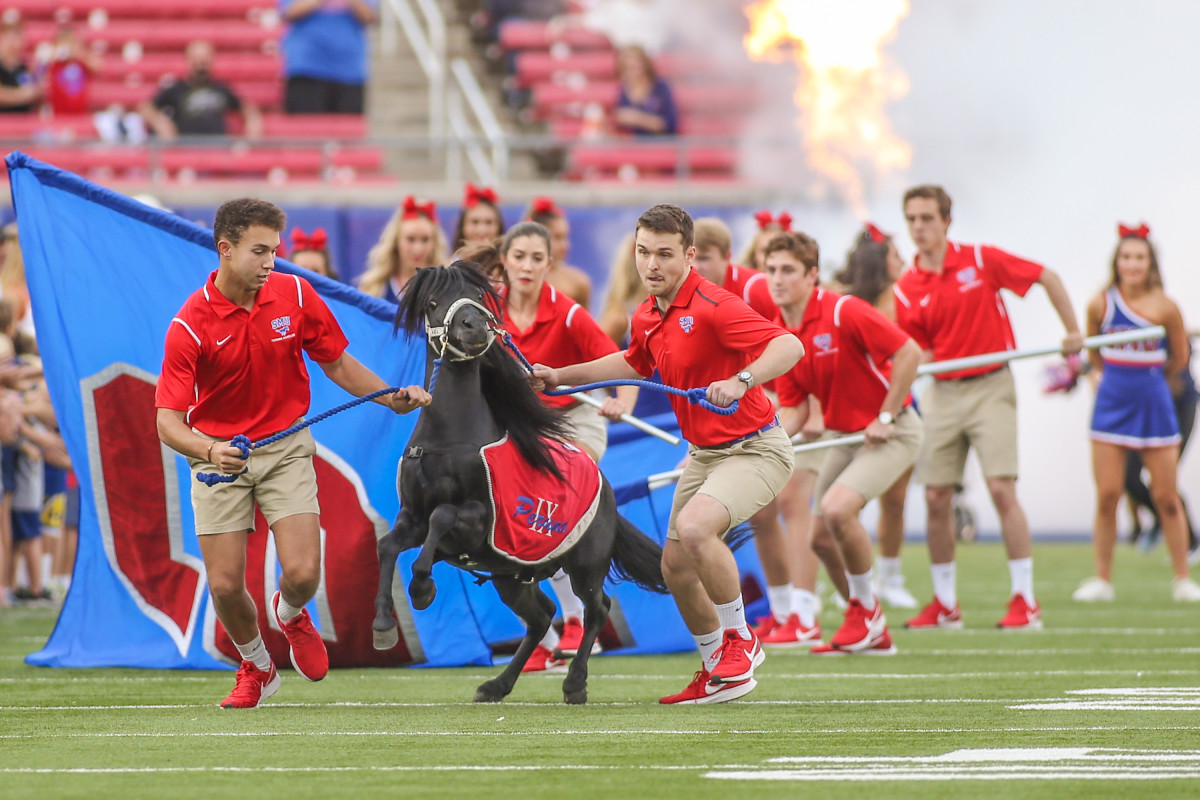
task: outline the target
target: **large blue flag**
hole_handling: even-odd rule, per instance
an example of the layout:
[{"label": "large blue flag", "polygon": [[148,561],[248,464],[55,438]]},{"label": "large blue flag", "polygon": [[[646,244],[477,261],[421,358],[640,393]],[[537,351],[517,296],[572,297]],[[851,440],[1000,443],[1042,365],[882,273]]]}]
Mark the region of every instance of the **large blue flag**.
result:
[{"label": "large blue flag", "polygon": [[[210,606],[187,493],[206,489],[192,482],[186,461],[157,440],[153,399],[168,321],[218,264],[210,230],[143,205],[17,152],[7,158],[36,327],[51,396],[81,487],[80,538],[74,580],[48,645],[27,659],[37,665],[208,668],[232,664],[238,656]],[[325,559],[321,586],[310,607],[335,666],[422,664],[437,666],[490,663],[495,644],[521,635],[521,625],[499,602],[490,586],[476,587],[468,576],[444,564],[437,566],[438,598],[429,610],[413,612],[404,585],[414,553],[402,555],[394,590],[403,640],[394,650],[378,654],[370,644],[377,573],[376,538],[387,531],[397,511],[396,467],[417,415],[397,416],[379,405],[367,404],[314,425]],[[394,306],[280,261],[277,268],[305,276],[329,304],[351,343],[349,352],[393,386],[423,381],[425,344],[392,335]],[[616,613],[604,639],[630,653],[689,649],[693,644],[670,599],[622,585],[614,589]],[[278,571],[271,539],[261,515],[248,550],[247,584],[260,609],[260,627],[276,659],[286,663],[287,643],[263,611],[276,588]],[[603,467],[616,484],[674,466],[682,450],[633,437],[611,448]],[[622,509],[641,529],[661,540],[670,489],[630,501]],[[340,405],[349,398],[311,363],[313,412]]]}]

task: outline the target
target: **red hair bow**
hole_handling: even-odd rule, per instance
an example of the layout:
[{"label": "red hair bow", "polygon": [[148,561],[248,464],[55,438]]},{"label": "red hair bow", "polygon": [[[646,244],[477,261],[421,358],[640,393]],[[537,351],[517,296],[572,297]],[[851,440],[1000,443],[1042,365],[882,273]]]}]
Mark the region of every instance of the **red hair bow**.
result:
[{"label": "red hair bow", "polygon": [[468,182],[465,189],[464,204],[465,207],[472,208],[479,204],[479,202],[484,201],[494,206],[498,204],[498,196],[494,189],[490,187],[478,187]]},{"label": "red hair bow", "polygon": [[326,247],[328,239],[327,233],[323,228],[319,227],[314,230],[311,235],[307,234],[303,229],[296,227],[291,234],[291,239],[293,252],[308,250],[317,251],[323,251]]},{"label": "red hair bow", "polygon": [[1139,226],[1135,228],[1127,226],[1124,224],[1118,224],[1118,230],[1120,238],[1136,238],[1144,240],[1148,239],[1150,229],[1146,223],[1142,222]]},{"label": "red hair bow", "polygon": [[781,212],[778,217],[774,217],[769,210],[764,210],[755,214],[754,218],[758,223],[760,230],[764,230],[773,224],[777,224],[783,231],[790,232],[793,219],[787,212]]},{"label": "red hair bow", "polygon": [[885,243],[890,237],[889,235],[884,233],[871,222],[866,222],[864,225],[865,232],[874,243]]},{"label": "red hair bow", "polygon": [[543,196],[534,198],[531,204],[531,215],[551,215],[560,217],[564,215],[556,205],[552,198]]},{"label": "red hair bow", "polygon": [[418,204],[413,196],[410,195],[405,198],[402,204],[402,219],[407,220],[415,219],[423,216],[436,223],[436,216],[435,205],[433,201],[423,204]]}]

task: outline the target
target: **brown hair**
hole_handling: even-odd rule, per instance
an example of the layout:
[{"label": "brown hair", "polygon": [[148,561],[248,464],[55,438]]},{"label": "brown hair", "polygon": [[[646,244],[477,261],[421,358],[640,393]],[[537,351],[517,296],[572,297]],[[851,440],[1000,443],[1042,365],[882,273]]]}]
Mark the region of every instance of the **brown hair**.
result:
[{"label": "brown hair", "polygon": [[659,204],[648,209],[638,218],[635,230],[644,229],[653,233],[664,234],[676,233],[680,235],[685,249],[693,246],[695,239],[695,230],[694,223],[690,215],[681,207],[671,204]]},{"label": "brown hair", "polygon": [[770,240],[766,247],[764,258],[775,252],[788,252],[805,266],[806,270],[819,269],[819,246],[816,240],[806,234],[798,232],[779,233]]},{"label": "brown hair", "polygon": [[857,237],[854,248],[849,252],[845,269],[835,276],[834,280],[845,288],[845,293],[855,296],[873,305],[890,284],[887,261],[891,240],[890,236],[881,242],[875,241],[869,230],[863,230]]},{"label": "brown hair", "polygon": [[224,239],[234,245],[238,244],[243,234],[252,226],[263,226],[282,233],[286,225],[286,214],[277,206],[271,203],[253,198],[239,198],[222,204],[217,210],[213,228],[214,244]]},{"label": "brown hair", "polygon": [[476,264],[487,278],[496,283],[504,283],[505,275],[500,248],[496,242],[469,242],[461,247],[450,257],[452,261],[461,261]]},{"label": "brown hair", "polygon": [[526,220],[515,225],[503,236],[499,249],[501,255],[506,255],[514,239],[524,236],[538,236],[545,242],[548,257],[550,256],[551,250],[550,233],[544,225],[532,220]]},{"label": "brown hair", "polygon": [[939,185],[925,184],[910,188],[904,193],[902,208],[907,205],[909,200],[915,198],[931,199],[936,200],[941,218],[945,220],[950,219],[952,202],[947,192]]},{"label": "brown hair", "polygon": [[732,235],[728,226],[721,219],[714,217],[704,217],[694,220],[694,244],[698,250],[715,247],[723,254],[731,254]]},{"label": "brown hair", "polygon": [[1120,238],[1112,256],[1110,286],[1116,288],[1119,284],[1119,278],[1117,262],[1121,244],[1127,241],[1142,241],[1148,249],[1150,265],[1146,280],[1146,287],[1163,289],[1163,283],[1157,257],[1156,251],[1149,239],[1134,235],[1128,235]]}]

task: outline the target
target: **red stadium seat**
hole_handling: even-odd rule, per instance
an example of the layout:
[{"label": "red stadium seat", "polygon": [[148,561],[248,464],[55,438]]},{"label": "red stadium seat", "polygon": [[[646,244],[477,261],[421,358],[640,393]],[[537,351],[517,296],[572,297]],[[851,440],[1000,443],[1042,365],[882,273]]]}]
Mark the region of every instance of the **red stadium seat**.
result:
[{"label": "red stadium seat", "polygon": [[[119,82],[132,82],[139,79],[145,82],[156,83],[164,75],[182,76],[188,71],[183,50],[170,53],[149,53],[136,61],[127,61],[118,54],[108,54],[103,60],[103,64],[95,78],[100,81]],[[253,52],[227,52],[218,54],[214,60],[213,71],[216,78],[224,82],[243,81],[279,81],[282,73],[281,61],[277,55]]]},{"label": "red stadium seat", "polygon": [[572,51],[562,57],[557,56],[548,51],[531,50],[519,53],[515,60],[515,73],[516,85],[521,88],[528,88],[536,84],[547,82],[563,82],[566,77],[579,75],[590,81],[601,79],[611,80],[615,77],[617,56],[614,50],[591,50],[579,52]]},{"label": "red stadium seat", "polygon": [[220,17],[246,19],[254,10],[275,9],[276,3],[271,0],[208,0],[198,3],[193,0],[4,0],[4,9],[14,9],[26,20],[52,19],[60,12],[69,12],[72,19],[78,21],[85,20],[94,10],[101,9],[106,13],[109,19],[158,17],[162,18],[197,17],[213,18]]},{"label": "red stadium seat", "polygon": [[[614,81],[600,81],[580,86],[564,85],[546,82],[532,88],[533,118],[546,119],[567,116],[578,116],[586,105],[597,103],[607,109],[614,108],[619,95],[619,85]],[[730,116],[748,112],[753,109],[758,99],[758,91],[738,84],[722,83],[697,85],[683,84],[674,86],[672,91],[682,116]]]},{"label": "red stadium seat", "polygon": [[559,42],[576,49],[612,49],[612,44],[604,34],[576,25],[562,25],[557,23],[533,20],[515,19],[503,23],[499,30],[499,44],[506,50],[526,50],[531,49],[544,50]]},{"label": "red stadium seat", "polygon": [[737,170],[738,152],[734,147],[689,146],[676,142],[611,144],[595,144],[581,143],[571,149],[569,173],[574,177],[589,177],[599,174],[617,174],[632,167],[637,174],[652,173],[668,174],[697,173],[733,174]]},{"label": "red stadium seat", "polygon": [[[200,19],[115,20],[100,28],[81,26],[80,31],[85,43],[104,42],[109,50],[119,50],[128,42],[138,42],[145,51],[181,51],[189,42],[200,39],[210,41],[218,51],[237,50],[264,52],[274,52],[279,39],[279,29],[249,22],[234,24],[227,20]],[[52,21],[34,21],[26,25],[27,39],[32,42],[52,40],[58,25]]]},{"label": "red stadium seat", "polygon": [[[680,121],[680,135],[696,137],[733,137],[738,135],[742,128],[742,120],[736,116],[683,116]],[[554,136],[567,139],[576,139],[583,133],[584,123],[580,117],[563,117],[554,119],[549,122],[549,131]]]},{"label": "red stadium seat", "polygon": [[35,146],[26,150],[27,154],[42,161],[84,176],[121,173],[132,171],[147,172],[150,166],[150,154],[146,148],[135,146]]},{"label": "red stadium seat", "polygon": [[0,140],[17,140],[22,141],[35,140],[61,142],[69,142],[96,138],[96,132],[90,115],[48,117],[32,114],[0,114]]},{"label": "red stadium seat", "polygon": [[292,115],[277,113],[263,115],[264,136],[268,138],[312,138],[352,140],[365,138],[368,134],[366,116],[335,114]]},{"label": "red stadium seat", "polygon": [[[115,103],[130,108],[136,107],[141,101],[152,99],[159,89],[157,83],[134,84],[97,82],[90,88],[90,103],[95,108],[104,108]],[[275,108],[281,106],[283,86],[278,80],[269,82],[235,83],[231,87],[241,100],[253,102],[263,108]]]}]

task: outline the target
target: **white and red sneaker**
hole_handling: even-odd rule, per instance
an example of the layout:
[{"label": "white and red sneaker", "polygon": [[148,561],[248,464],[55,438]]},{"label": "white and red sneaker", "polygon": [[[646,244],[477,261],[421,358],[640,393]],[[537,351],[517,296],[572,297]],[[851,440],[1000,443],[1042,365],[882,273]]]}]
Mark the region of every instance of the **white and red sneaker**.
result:
[{"label": "white and red sneaker", "polygon": [[230,695],[219,704],[223,708],[253,709],[276,692],[281,684],[281,680],[273,663],[271,663],[267,671],[259,670],[251,661],[243,661],[237,671],[235,686]]},{"label": "white and red sneaker", "polygon": [[810,652],[814,655],[853,655],[886,656],[898,654],[898,650],[894,644],[886,627],[882,635],[869,647],[863,650],[855,651],[846,650],[835,647],[830,644],[819,643],[814,646]]},{"label": "white and red sneaker", "polygon": [[750,640],[743,639],[736,629],[727,629],[724,633],[723,642],[717,654],[718,661],[710,673],[710,684],[735,683],[752,679],[755,668],[761,664],[765,658],[765,654],[756,635],[752,631]]},{"label": "white and red sneaker", "polygon": [[1027,602],[1022,594],[1014,594],[1010,601],[1006,615],[997,623],[997,627],[1004,630],[1039,630],[1043,628],[1040,612],[1040,607],[1035,603],[1031,607]]},{"label": "white and red sneaker", "polygon": [[276,619],[289,644],[291,661],[296,672],[309,681],[319,681],[327,675],[329,667],[328,653],[319,633],[315,628],[306,609],[293,619],[285,623],[278,616],[278,605],[281,595],[278,591],[273,596],[271,606]]},{"label": "white and red sneaker", "polygon": [[783,626],[776,619],[773,613],[766,616],[758,618],[753,626],[751,626],[751,630],[760,640],[764,640],[768,636]]},{"label": "white and red sneaker", "polygon": [[883,614],[881,604],[876,600],[874,608],[868,611],[858,599],[850,599],[843,624],[830,640],[832,646],[853,652],[867,649],[879,638],[886,629],[886,619]]},{"label": "white and red sneaker", "polygon": [[711,673],[703,668],[695,673],[692,680],[682,692],[660,698],[660,704],[682,705],[719,703],[739,698],[756,688],[756,680],[752,678],[738,682],[712,684]]},{"label": "white and red sneaker", "polygon": [[801,647],[812,646],[821,642],[821,632],[819,622],[810,627],[806,627],[802,625],[797,614],[790,614],[785,623],[776,627],[772,632],[765,636],[760,636],[760,641],[764,647]]},{"label": "white and red sneaker", "polygon": [[543,672],[565,672],[568,662],[564,659],[555,659],[551,650],[539,643],[522,668],[522,673]]},{"label": "white and red sneaker", "polygon": [[961,612],[957,603],[953,609],[947,609],[936,596],[929,604],[925,606],[917,616],[912,618],[905,623],[905,627],[909,629],[959,629],[963,627]]},{"label": "white and red sneaker", "polygon": [[[569,658],[573,657],[577,654],[584,632],[584,627],[582,621],[574,616],[565,619],[559,645],[555,650],[553,654],[556,659]],[[598,654],[603,649],[598,641],[594,641],[591,650],[592,655]]]}]

